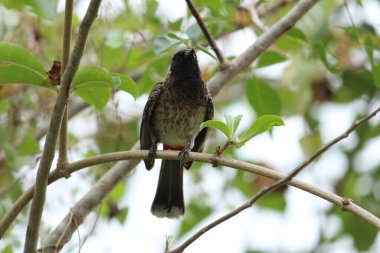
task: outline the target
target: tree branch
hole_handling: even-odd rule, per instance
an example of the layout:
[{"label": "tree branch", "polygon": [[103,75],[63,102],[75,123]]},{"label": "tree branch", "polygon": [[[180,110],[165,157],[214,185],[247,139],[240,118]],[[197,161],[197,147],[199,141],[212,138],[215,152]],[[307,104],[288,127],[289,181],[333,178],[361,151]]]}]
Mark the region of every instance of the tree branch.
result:
[{"label": "tree branch", "polygon": [[[66,0],[65,10],[64,27],[64,31],[62,47],[61,71],[61,76],[62,76],[66,68],[69,58],[70,54],[71,36],[72,24],[73,4],[73,0]],[[68,162],[67,149],[67,133],[68,113],[67,102],[66,104],[62,121],[60,128],[59,137],[59,144],[58,148],[59,152],[58,160],[58,164],[64,164]]]},{"label": "tree branch", "polygon": [[226,63],[225,59],[221,51],[220,50],[211,34],[203,21],[199,13],[191,0],[186,0],[186,2],[190,10],[197,21],[201,29],[208,41],[210,45],[213,49],[219,60],[220,64],[220,65],[224,67]]},{"label": "tree branch", "polygon": [[97,15],[101,0],[92,0],[85,16],[81,24],[77,41],[68,65],[62,77],[61,87],[53,113],[51,120],[44,147],[37,173],[35,190],[28,221],[28,225],[26,233],[24,249],[24,253],[33,253],[36,251],[39,234],[39,230],[45,201],[48,177],[50,169],[54,156],[59,130],[68,98],[71,80],[75,74],[80,62],[84,49],[88,33],[91,26]]},{"label": "tree branch", "polygon": [[[66,232],[61,243],[69,241],[70,229],[74,232],[78,225],[82,223],[84,219],[88,214],[88,210],[92,210],[96,206],[98,201],[107,195],[107,191],[112,189],[111,185],[115,183],[114,181],[122,181],[140,160],[148,157],[148,151],[132,150],[131,151],[117,152],[99,155],[68,164],[65,168],[69,174],[76,172],[81,169],[104,163],[119,161],[124,161],[117,163],[118,170],[113,168],[109,170],[83,198],[74,206],[72,211],[51,234],[56,236],[49,238],[45,245],[55,245],[55,239],[62,237],[62,233],[59,233],[59,228]],[[380,230],[380,219],[366,210],[351,202],[348,205],[344,204],[345,199],[332,193],[325,191],[303,181],[296,179],[291,179],[288,184],[322,198],[351,212],[357,215]],[[277,171],[261,166],[228,158],[222,157],[216,161],[218,165],[229,167],[251,173],[260,175],[277,180],[283,180],[289,176]],[[204,163],[212,163],[213,154],[197,153],[190,152],[188,159],[192,161],[198,161]],[[20,209],[27,204],[29,200],[33,197],[33,186],[17,200],[16,204]],[[172,151],[157,151],[157,158],[174,160],[178,159],[178,152]],[[50,173],[49,180],[49,184],[54,182],[59,179],[64,177],[60,171],[56,169]],[[77,223],[72,225],[73,227],[68,226],[68,222],[74,219]],[[0,230],[3,234],[3,230],[4,218],[1,223]],[[18,210],[14,209],[7,213],[13,213]],[[101,191],[102,196],[98,196]]]},{"label": "tree branch", "polygon": [[[359,121],[356,121],[348,130],[325,145],[320,149],[313,155],[291,171],[288,175],[269,185],[260,189],[250,200],[239,207],[223,216],[206,226],[201,229],[187,240],[183,244],[167,253],[174,253],[181,252],[201,236],[213,228],[225,221],[235,216],[241,212],[249,208],[258,200],[266,194],[286,184],[292,180],[298,174],[312,162],[318,157],[325,152],[334,145],[340,141],[346,138],[359,126],[363,124],[376,115],[380,111],[380,107]],[[354,203],[351,201],[340,197],[340,202],[337,203],[331,202],[341,207],[342,210],[348,210],[347,207]],[[372,221],[366,220],[378,229],[380,229],[380,219],[372,214],[374,219],[370,219]],[[361,218],[367,217],[367,213],[361,212]]]}]

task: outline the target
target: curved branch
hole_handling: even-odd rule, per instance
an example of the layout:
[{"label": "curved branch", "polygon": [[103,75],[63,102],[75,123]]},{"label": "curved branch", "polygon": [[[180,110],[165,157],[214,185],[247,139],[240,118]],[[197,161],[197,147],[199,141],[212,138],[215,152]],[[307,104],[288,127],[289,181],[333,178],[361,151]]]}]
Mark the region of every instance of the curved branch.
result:
[{"label": "curved branch", "polygon": [[[355,214],[367,221],[379,229],[380,229],[380,219],[366,210],[353,203],[346,205],[341,204],[344,198],[337,195],[318,188],[310,184],[297,179],[291,178],[289,179],[287,175],[283,173],[265,167],[234,159],[222,157],[216,160],[216,165],[224,166],[260,175],[277,180],[288,179],[288,184],[322,198]],[[141,159],[145,159],[148,155],[148,151],[140,150],[130,150],[132,151],[117,152],[99,155],[94,157],[71,163],[66,168],[69,173],[72,173],[78,170],[95,165],[115,161],[119,161],[128,159],[137,161],[130,162],[136,165]],[[208,163],[212,164],[215,160],[213,154],[209,154],[193,152],[190,152],[188,159],[192,161],[196,161],[204,163]],[[178,160],[178,152],[174,151],[165,151],[159,150],[157,153],[157,158],[161,159]],[[306,166],[310,164],[309,158]],[[376,111],[380,111],[380,107],[379,109]]]},{"label": "curved branch", "polygon": [[[117,152],[100,155],[68,164],[66,167],[68,173],[72,173],[81,169],[93,166],[98,164],[131,159],[128,161],[118,163],[119,170],[115,173],[115,169],[108,171],[112,173],[98,181],[90,191],[72,208],[71,212],[51,234],[46,242],[44,250],[57,249],[52,246],[61,238],[61,246],[69,241],[72,233],[77,229],[78,224],[81,224],[87,215],[87,209],[92,209],[97,206],[98,201],[106,196],[108,192],[113,189],[108,187],[113,184],[109,181],[120,181],[124,179],[126,172],[130,172],[137,164],[140,160],[148,157],[148,151],[136,150],[131,151]],[[315,195],[341,207],[344,210],[352,212],[365,220],[380,230],[380,219],[374,215],[354,203],[345,203],[345,199],[337,195],[323,190],[308,183],[293,178],[287,183],[290,185]],[[237,160],[222,157],[216,161],[218,165],[229,167],[257,174],[277,180],[286,180],[288,176],[280,172],[260,166]],[[196,153],[190,152],[188,159],[205,163],[211,163],[213,156],[212,154]],[[178,152],[172,151],[157,151],[157,158],[174,160],[178,159]],[[51,183],[65,176],[56,170],[54,170],[49,177],[49,183]],[[33,196],[33,189],[29,189],[27,193],[23,195],[22,202],[28,202]],[[64,235],[57,231],[65,231]],[[245,206],[253,200],[243,205]],[[83,206],[87,208],[78,208]]]}]

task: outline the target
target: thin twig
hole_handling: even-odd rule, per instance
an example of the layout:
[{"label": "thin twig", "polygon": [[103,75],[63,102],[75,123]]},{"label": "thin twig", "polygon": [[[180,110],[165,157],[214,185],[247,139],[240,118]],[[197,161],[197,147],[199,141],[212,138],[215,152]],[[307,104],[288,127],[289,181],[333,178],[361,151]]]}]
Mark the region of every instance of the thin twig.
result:
[{"label": "thin twig", "polygon": [[[298,166],[294,169],[285,177],[271,184],[260,189],[250,200],[239,207],[230,212],[209,224],[201,229],[187,240],[183,244],[176,248],[167,253],[174,253],[181,252],[201,236],[213,228],[227,220],[235,216],[241,212],[249,208],[258,200],[266,194],[288,183],[299,173],[318,157],[325,152],[334,145],[346,138],[359,126],[367,122],[373,117],[380,111],[380,107],[373,112],[360,120],[355,122],[351,127],[342,134],[326,144],[313,155]],[[346,207],[352,203],[351,201],[346,202],[343,198],[340,206],[346,210]]]},{"label": "thin twig", "polygon": [[62,77],[61,88],[53,112],[42,155],[38,169],[36,179],[36,186],[28,220],[28,224],[25,238],[24,253],[32,253],[36,252],[43,209],[45,203],[47,182],[54,155],[55,149],[57,142],[60,127],[68,98],[71,80],[75,74],[80,62],[84,50],[87,37],[91,26],[97,15],[101,0],[92,0],[85,16],[80,26],[78,38],[72,55],[70,58],[69,63]]},{"label": "thin twig", "polygon": [[[70,54],[71,42],[72,18],[73,14],[73,0],[66,0],[65,10],[64,27],[63,39],[62,48],[61,71],[61,76],[62,76],[66,68],[69,58]],[[58,148],[59,152],[58,157],[58,164],[61,166],[68,162],[67,147],[67,135],[68,113],[68,108],[66,103],[65,109],[62,121],[60,128],[59,137],[59,143]]]},{"label": "thin twig", "polygon": [[186,2],[190,10],[197,21],[202,31],[206,37],[210,45],[214,51],[219,61],[221,66],[224,66],[226,63],[225,59],[219,48],[216,43],[208,29],[204,23],[199,13],[194,5],[191,0],[186,0]]}]

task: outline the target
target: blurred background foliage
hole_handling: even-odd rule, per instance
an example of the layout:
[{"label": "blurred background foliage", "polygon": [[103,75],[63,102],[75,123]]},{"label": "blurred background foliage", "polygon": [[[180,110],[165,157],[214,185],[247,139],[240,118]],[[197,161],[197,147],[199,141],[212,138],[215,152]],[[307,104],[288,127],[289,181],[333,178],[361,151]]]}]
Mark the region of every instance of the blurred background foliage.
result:
[{"label": "blurred background foliage", "polygon": [[[379,7],[380,1],[336,1],[322,0],[293,28],[284,35],[248,69],[227,84],[215,98],[216,117],[220,119],[228,108],[250,108],[249,114],[243,116],[251,121],[253,115],[275,114],[285,118],[300,117],[304,125],[299,143],[305,159],[329,140],[322,137],[319,108],[328,105],[360,107],[352,111],[353,119],[358,119],[379,105],[380,70],[379,55],[379,20],[373,21],[367,17],[368,5]],[[116,5],[106,1],[102,4],[100,17],[92,28],[81,66],[97,67],[111,73],[122,73],[132,79],[137,88],[134,101],[133,96],[124,94],[125,102],[117,95],[125,91],[112,87],[108,96],[100,90],[95,96],[109,102],[103,107],[88,104],[74,94],[70,98],[70,111],[73,119],[92,117],[90,131],[81,130],[79,124],[69,123],[69,143],[71,160],[108,152],[127,150],[137,141],[142,108],[147,94],[155,83],[164,79],[173,54],[179,47],[190,46],[198,47],[203,77],[207,81],[218,69],[217,62],[202,33],[189,12],[182,17],[172,20],[168,19],[163,11],[158,11],[159,3],[153,0],[131,1],[125,0]],[[0,218],[33,180],[34,168],[39,158],[44,135],[57,95],[52,89],[20,83],[0,86]],[[63,29],[63,12],[56,1],[32,0],[3,0],[0,4],[0,40],[12,43],[27,49],[49,70],[54,60],[60,60]],[[377,158],[368,169],[361,168],[366,162],[361,155],[364,149],[379,141],[380,121],[375,119],[356,130],[351,145],[338,146],[346,161],[342,175],[329,183],[329,189],[339,195],[351,198],[358,204],[380,217],[380,164]],[[231,38],[241,32],[259,36],[262,32],[251,18],[250,11],[253,7],[263,23],[269,27],[290,10],[296,1],[252,1],[194,0],[212,34],[220,43],[222,50],[240,47]],[[360,219],[334,206],[322,210],[318,219],[325,221],[330,219],[338,220],[337,228],[332,232],[321,224],[319,234],[319,241],[307,251],[322,252],[341,240],[349,238],[354,242],[346,252],[373,250],[378,231]],[[207,191],[203,188],[193,192],[187,204],[187,212],[178,230],[177,238],[187,233],[217,209],[210,203]],[[223,180],[222,194],[236,190],[242,199],[248,199],[261,187],[271,183],[270,179],[237,171],[229,171]],[[117,204],[125,196],[124,183],[114,190],[104,202],[101,211],[101,219],[118,219],[120,223],[128,222],[128,209],[133,208]],[[287,209],[286,194],[289,187],[284,187],[258,201],[257,207],[274,211],[280,215]],[[100,177],[110,165],[106,164],[86,171],[85,180],[93,181]],[[10,227],[4,238],[13,246],[3,247],[4,252],[13,252],[20,243]],[[189,172],[192,181],[199,185],[205,179],[199,163]],[[224,138],[214,132],[210,139],[207,152],[213,152],[217,145],[223,145]],[[76,11],[73,24],[73,39],[74,43],[82,15],[80,11]],[[249,162],[260,163],[277,170],[285,169],[271,166],[271,161],[253,159]],[[241,159],[237,150],[229,149],[225,155]],[[266,252],[265,248],[247,247],[247,252]],[[84,9],[84,1],[75,1],[77,10]],[[229,50],[228,60],[237,56],[236,50]],[[26,212],[19,216],[17,222],[26,222]],[[380,148],[370,154],[380,157]],[[270,9],[280,2],[286,3],[275,9]],[[225,169],[215,171],[222,177]],[[329,119],[329,124],[334,125],[336,118]]]}]

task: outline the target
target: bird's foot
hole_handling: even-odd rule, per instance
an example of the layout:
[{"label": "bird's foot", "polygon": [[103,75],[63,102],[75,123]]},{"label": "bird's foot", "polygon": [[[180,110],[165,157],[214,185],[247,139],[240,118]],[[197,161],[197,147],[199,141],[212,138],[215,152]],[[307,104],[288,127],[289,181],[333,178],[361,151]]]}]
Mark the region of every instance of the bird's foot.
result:
[{"label": "bird's foot", "polygon": [[181,157],[181,167],[182,167],[187,163],[188,159],[187,159],[189,155],[189,153],[191,150],[190,146],[187,146],[179,152],[178,157]]},{"label": "bird's foot", "polygon": [[149,148],[149,152],[148,155],[149,159],[154,159],[156,156],[157,149],[157,145],[155,145]]}]

